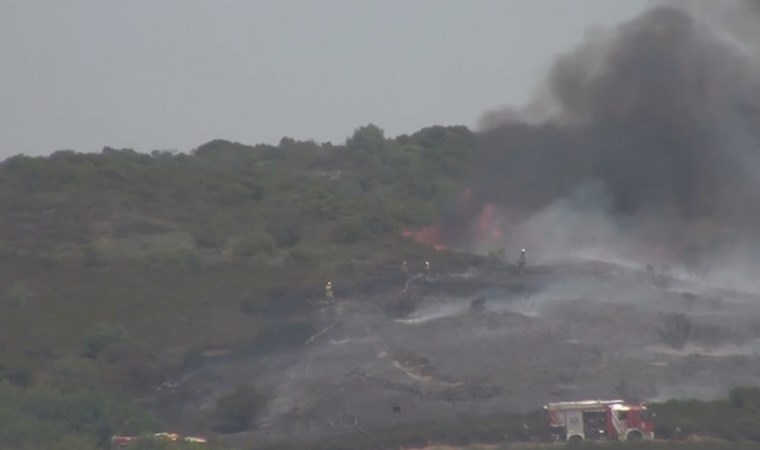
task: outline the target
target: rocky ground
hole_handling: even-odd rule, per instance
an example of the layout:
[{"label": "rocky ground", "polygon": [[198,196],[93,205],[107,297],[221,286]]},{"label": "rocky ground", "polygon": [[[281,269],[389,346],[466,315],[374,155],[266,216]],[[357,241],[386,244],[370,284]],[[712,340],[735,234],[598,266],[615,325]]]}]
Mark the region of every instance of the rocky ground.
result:
[{"label": "rocky ground", "polygon": [[158,409],[170,410],[179,423],[189,427],[206,427],[217,398],[242,383],[250,383],[268,394],[270,401],[255,430],[232,437],[237,442],[270,442],[284,439],[305,440],[352,432],[369,433],[380,428],[431,420],[451,420],[459,417],[534,410],[549,401],[608,397],[648,400],[689,397],[708,398],[723,395],[729,386],[760,383],[760,296],[715,288],[697,281],[650,273],[643,269],[596,263],[573,263],[531,268],[526,275],[518,275],[505,268],[482,269],[460,274],[433,274],[429,280],[417,279],[409,285],[388,286],[387,292],[360,298],[337,298],[337,304],[317,311],[314,316],[282,326],[265,344],[236,354],[215,357],[166,386],[153,401]]}]

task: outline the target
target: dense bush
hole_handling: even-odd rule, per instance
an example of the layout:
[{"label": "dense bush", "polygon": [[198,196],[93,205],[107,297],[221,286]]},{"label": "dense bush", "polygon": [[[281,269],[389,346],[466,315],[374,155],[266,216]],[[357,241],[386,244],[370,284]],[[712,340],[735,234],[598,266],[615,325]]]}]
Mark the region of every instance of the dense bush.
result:
[{"label": "dense bush", "polygon": [[122,327],[103,323],[98,323],[90,330],[85,339],[83,352],[83,356],[94,359],[100,356],[106,349],[115,344],[122,342],[127,339],[128,333]]},{"label": "dense bush", "polygon": [[157,422],[144,411],[124,399],[87,390],[66,393],[55,389],[43,388],[24,389],[5,383],[0,383],[0,448],[20,450],[30,449],[59,449],[84,450],[100,448],[107,442],[114,433],[140,433],[153,430],[158,426]]},{"label": "dense bush", "polygon": [[264,398],[256,389],[250,386],[240,386],[233,391],[220,398],[217,402],[215,413],[217,419],[216,428],[219,432],[230,433],[244,431],[250,428],[252,422],[261,411],[264,405]]},{"label": "dense bush", "polygon": [[[0,246],[0,328],[9,345],[0,348],[0,379],[12,384],[22,397],[46,388],[50,393],[43,403],[92,390],[103,392],[115,389],[141,396],[167,373],[181,369],[182,356],[207,348],[230,348],[265,332],[267,319],[302,311],[323,294],[324,281],[332,279],[340,296],[391,263],[395,269],[403,258],[430,259],[427,248],[410,244],[401,234],[403,228],[429,225],[461,187],[462,169],[472,145],[472,133],[464,127],[434,127],[410,136],[388,139],[380,128],[372,125],[357,129],[344,145],[320,144],[284,138],[279,145],[250,146],[216,139],[187,154],[159,151],[145,154],[129,149],[104,148],[101,153],[57,152],[49,157],[14,156],[0,163],[0,233],[4,238]],[[57,438],[58,445],[40,444],[42,449],[76,447],[84,450],[101,440],[107,429],[123,429],[117,420],[92,420],[107,427],[78,427],[69,422],[23,413],[19,421],[5,421],[21,448],[39,443],[31,430]],[[258,396],[241,391],[241,396],[220,401],[217,418],[223,429],[248,427],[261,404]],[[436,268],[454,254],[435,254]],[[24,405],[8,401],[5,414]],[[224,317],[235,317],[227,327]]]},{"label": "dense bush", "polygon": [[685,314],[673,314],[664,317],[664,323],[661,327],[657,328],[657,332],[663,342],[672,347],[679,350],[683,348],[694,336],[694,326],[692,321]]},{"label": "dense bush", "polygon": [[230,448],[217,443],[203,443],[173,442],[165,440],[153,439],[144,439],[129,447],[129,450],[224,450],[232,450]]},{"label": "dense bush", "polygon": [[657,414],[656,422],[659,434],[665,437],[682,437],[692,434],[712,436],[732,441],[760,441],[760,388],[752,387],[742,387],[731,390],[727,399],[707,402],[673,400],[660,404],[651,405],[652,410]]},{"label": "dense bush", "polygon": [[730,404],[733,408],[756,414],[760,414],[760,388],[756,387],[738,387],[731,390],[729,394],[729,400]]},{"label": "dense bush", "polygon": [[296,223],[282,223],[278,224],[273,224],[267,225],[266,231],[271,237],[279,248],[289,248],[298,244],[301,239],[301,233],[300,226]]}]

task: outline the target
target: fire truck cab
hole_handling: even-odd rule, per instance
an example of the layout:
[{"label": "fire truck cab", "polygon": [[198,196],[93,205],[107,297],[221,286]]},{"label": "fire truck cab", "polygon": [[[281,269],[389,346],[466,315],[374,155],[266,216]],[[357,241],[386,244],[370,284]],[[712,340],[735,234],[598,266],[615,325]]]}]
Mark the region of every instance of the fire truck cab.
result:
[{"label": "fire truck cab", "polygon": [[654,439],[654,424],[645,404],[632,404],[626,403],[622,400],[590,400],[584,401],[550,403],[544,406],[547,421],[553,439],[574,444],[579,444],[585,441],[600,440],[629,441]]}]

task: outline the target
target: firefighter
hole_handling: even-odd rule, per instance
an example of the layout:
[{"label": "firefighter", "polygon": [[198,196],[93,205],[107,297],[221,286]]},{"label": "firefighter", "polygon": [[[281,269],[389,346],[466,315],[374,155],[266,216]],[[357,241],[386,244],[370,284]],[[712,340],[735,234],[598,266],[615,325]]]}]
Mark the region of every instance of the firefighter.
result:
[{"label": "firefighter", "polygon": [[327,281],[326,285],[325,286],[325,296],[326,300],[328,303],[332,303],[334,299],[333,289],[331,281]]},{"label": "firefighter", "polygon": [[526,249],[522,249],[521,252],[518,262],[518,269],[521,274],[525,273],[525,269],[527,264],[527,260]]}]

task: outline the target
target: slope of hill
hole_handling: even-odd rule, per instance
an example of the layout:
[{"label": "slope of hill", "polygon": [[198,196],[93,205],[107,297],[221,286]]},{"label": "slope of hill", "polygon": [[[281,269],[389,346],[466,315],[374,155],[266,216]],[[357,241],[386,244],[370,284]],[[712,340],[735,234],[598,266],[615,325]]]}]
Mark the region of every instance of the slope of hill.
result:
[{"label": "slope of hill", "polygon": [[[575,311],[567,302],[568,286],[621,300],[631,315],[608,326],[636,328],[627,336],[620,327],[620,340],[636,339],[646,358],[656,358],[646,373],[667,378],[668,374],[686,370],[708,380],[741,364],[727,384],[752,383],[756,361],[750,355],[719,355],[717,351],[697,360],[686,351],[662,351],[657,327],[645,329],[630,321],[639,317],[648,327],[656,321],[669,323],[660,309],[705,313],[707,318],[692,319],[702,338],[756,342],[753,314],[743,314],[734,334],[720,335],[731,323],[700,323],[714,319],[707,293],[684,295],[648,285],[630,273],[636,290],[598,289],[603,273],[586,274],[595,281],[584,281],[575,266],[570,285],[561,285],[561,301],[546,323],[518,308],[524,292],[518,289],[499,301],[489,299],[485,315],[470,315],[470,294],[495,282],[473,281],[457,269],[479,266],[503,283],[518,283],[503,264],[484,265],[485,257],[439,251],[404,237],[406,230],[434,230],[441,217],[451,218],[452,203],[474,178],[469,169],[476,136],[464,127],[429,127],[409,136],[388,139],[373,125],[356,130],[343,146],[283,139],[277,147],[212,141],[187,154],[105,149],[99,155],[63,151],[44,158],[16,156],[0,164],[0,448],[89,450],[103,447],[113,433],[137,434],[165,430],[167,415],[182,416],[174,424],[223,433],[228,444],[246,446],[266,433],[288,435],[292,427],[306,428],[345,414],[340,407],[353,401],[369,405],[377,418],[370,436],[352,429],[358,422],[340,422],[348,436],[340,436],[342,427],[325,433],[310,431],[300,436],[316,448],[354,448],[376,443],[379,448],[416,443],[498,442],[505,430],[521,426],[524,416],[506,417],[506,405],[519,409],[533,408],[548,396],[611,393],[618,389],[617,363],[607,365],[599,328],[586,325],[616,308],[595,304],[597,317],[584,312],[594,301],[579,294]],[[755,440],[757,390],[746,391],[739,401],[668,403],[658,407],[663,418],[660,432],[671,433],[677,428],[727,439]],[[426,259],[450,282],[432,282],[420,315],[399,319],[387,293],[404,287],[400,261],[407,260],[412,271],[420,271]],[[332,280],[337,296],[356,300],[342,314],[351,318],[335,329],[331,322],[340,318],[315,315],[325,281]],[[555,363],[560,352],[563,358],[581,355],[599,366],[594,371],[604,382],[589,377],[584,386]],[[290,329],[300,350],[282,353],[271,347]],[[313,378],[301,402],[288,402],[301,376]],[[492,400],[491,411],[503,415],[491,419],[465,416]],[[352,388],[338,396],[333,377],[350,380]],[[530,345],[545,345],[540,351],[557,373],[549,373]],[[251,425],[274,418],[268,429],[245,431]],[[274,387],[263,415],[262,391]],[[518,408],[516,391],[526,393]],[[449,405],[442,415],[436,405]],[[497,351],[512,357],[493,358]]]},{"label": "slope of hill", "polygon": [[149,154],[105,148],[99,155],[60,151],[46,157],[13,156],[0,164],[0,284],[0,330],[0,378],[21,389],[53,389],[64,392],[98,389],[141,395],[204,352],[250,344],[275,321],[308,310],[311,301],[320,297],[326,280],[333,280],[337,293],[398,266],[404,258],[417,265],[427,258],[441,265],[457,260],[455,255],[415,245],[402,237],[403,228],[426,225],[440,214],[462,181],[474,135],[464,127],[434,127],[388,140],[380,129],[371,125],[359,129],[341,146],[283,139],[278,146],[250,146],[218,140],[202,145],[189,154],[158,151]]}]

